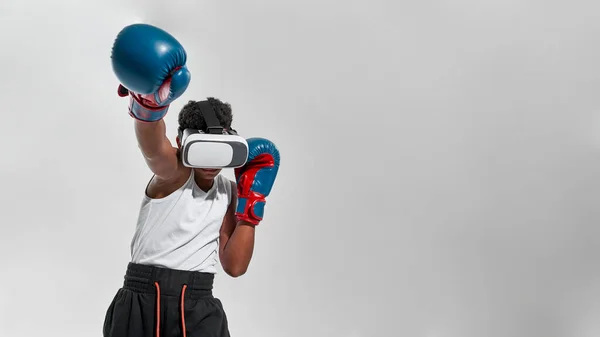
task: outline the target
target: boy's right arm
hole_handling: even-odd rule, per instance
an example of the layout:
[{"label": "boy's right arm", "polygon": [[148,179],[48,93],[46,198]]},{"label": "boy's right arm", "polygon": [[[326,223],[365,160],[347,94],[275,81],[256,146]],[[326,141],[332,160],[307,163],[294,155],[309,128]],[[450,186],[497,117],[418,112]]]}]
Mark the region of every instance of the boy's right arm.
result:
[{"label": "boy's right arm", "polygon": [[118,35],[113,45],[111,58],[114,72],[121,83],[118,92],[121,97],[130,96],[129,113],[134,118],[135,131],[138,144],[146,162],[153,173],[159,178],[168,179],[178,170],[177,148],[173,148],[166,136],[164,118],[171,103],[185,92],[189,84],[191,76],[186,66],[186,53],[183,47],[175,38],[165,31],[156,27],[145,24],[134,24],[124,28]]},{"label": "boy's right arm", "polygon": [[179,162],[177,156],[177,149],[174,148],[166,136],[166,129],[164,119],[156,122],[146,122],[138,120],[134,121],[135,132],[139,147],[146,163],[151,171],[159,178],[163,180],[167,180],[175,175],[178,169]]}]

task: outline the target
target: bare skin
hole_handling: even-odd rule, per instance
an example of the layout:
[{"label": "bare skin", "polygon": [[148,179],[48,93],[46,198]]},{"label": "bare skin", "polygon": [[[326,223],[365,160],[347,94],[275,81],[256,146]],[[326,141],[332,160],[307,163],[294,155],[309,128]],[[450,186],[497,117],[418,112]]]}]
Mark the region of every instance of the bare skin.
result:
[{"label": "bare skin", "polygon": [[[146,122],[135,120],[134,125],[138,145],[148,166],[154,175],[147,187],[146,192],[149,198],[159,199],[167,196],[182,186],[190,176],[192,169],[184,166],[177,154],[179,149],[172,146],[166,135],[166,127],[163,120],[156,122]],[[238,277],[244,274],[247,270],[252,257],[255,238],[255,226],[244,221],[237,221],[235,214],[235,207],[237,203],[236,184],[232,181],[232,200],[223,220],[220,232],[219,256],[222,267],[227,274],[233,277]],[[207,191],[212,187],[215,178],[222,170],[194,169],[195,182],[200,189]],[[180,142],[177,138],[177,145],[180,146]]]}]

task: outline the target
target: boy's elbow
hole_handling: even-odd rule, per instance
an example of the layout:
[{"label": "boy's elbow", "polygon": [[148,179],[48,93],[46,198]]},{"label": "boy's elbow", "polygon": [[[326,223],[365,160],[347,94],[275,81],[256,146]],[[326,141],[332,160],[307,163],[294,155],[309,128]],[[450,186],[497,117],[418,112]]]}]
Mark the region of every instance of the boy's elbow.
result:
[{"label": "boy's elbow", "polygon": [[225,267],[225,265],[223,269],[224,269],[225,273],[232,277],[236,278],[241,276],[245,274],[247,270],[247,267],[241,266],[229,266]]}]

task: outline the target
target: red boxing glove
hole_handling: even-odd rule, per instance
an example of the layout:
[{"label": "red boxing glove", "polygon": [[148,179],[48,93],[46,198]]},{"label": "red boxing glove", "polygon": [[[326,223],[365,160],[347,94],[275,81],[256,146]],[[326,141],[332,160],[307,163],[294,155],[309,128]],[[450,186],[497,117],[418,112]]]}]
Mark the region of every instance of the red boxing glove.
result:
[{"label": "red boxing glove", "polygon": [[249,154],[247,163],[242,167],[235,169],[237,184],[238,202],[236,210],[236,216],[239,221],[245,221],[257,226],[264,216],[265,198],[269,195],[275,181],[280,163],[280,157],[279,152],[275,145],[269,140],[262,138],[251,138],[247,139]]}]

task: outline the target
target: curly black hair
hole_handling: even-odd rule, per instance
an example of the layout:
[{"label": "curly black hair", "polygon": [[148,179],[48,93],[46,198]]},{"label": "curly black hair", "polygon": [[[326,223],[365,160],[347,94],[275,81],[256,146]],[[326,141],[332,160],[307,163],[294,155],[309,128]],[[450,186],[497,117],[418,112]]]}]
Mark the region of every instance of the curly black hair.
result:
[{"label": "curly black hair", "polygon": [[[188,128],[206,131],[207,125],[201,112],[197,101],[190,100],[181,110],[178,117],[178,121],[179,125],[178,130],[180,134],[183,130]],[[225,129],[231,129],[231,126],[233,118],[231,106],[229,103],[225,103],[220,100],[213,97],[208,97],[207,100],[212,106],[219,121],[221,126]]]}]

